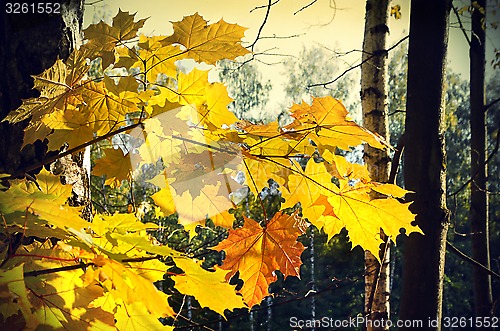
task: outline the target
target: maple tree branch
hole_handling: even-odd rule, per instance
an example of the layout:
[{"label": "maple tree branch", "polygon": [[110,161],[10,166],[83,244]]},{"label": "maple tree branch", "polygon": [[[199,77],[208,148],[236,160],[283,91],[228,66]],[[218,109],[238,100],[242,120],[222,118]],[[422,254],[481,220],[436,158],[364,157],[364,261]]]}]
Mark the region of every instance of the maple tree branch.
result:
[{"label": "maple tree branch", "polygon": [[155,255],[153,256],[148,256],[132,258],[125,258],[121,260],[121,262],[126,263],[147,262],[145,261],[156,260],[162,258],[162,256],[160,255]]},{"label": "maple tree branch", "polygon": [[175,135],[170,136],[174,139],[176,139],[196,145],[204,147],[217,151],[225,153],[232,155],[236,155],[239,153],[225,149],[210,145],[211,144],[202,143],[191,139],[176,135]]},{"label": "maple tree branch", "polygon": [[142,125],[142,122],[138,122],[121,128],[115,131],[112,131],[102,136],[101,136],[63,152],[45,159],[33,165],[26,167],[7,177],[1,178],[7,180],[17,178],[23,176],[27,173],[45,165],[47,165],[61,158],[74,153],[83,149],[100,141],[104,140],[122,132],[124,132],[134,128]]},{"label": "maple tree branch", "polygon": [[84,263],[73,265],[61,267],[47,269],[28,271],[30,272],[24,272],[24,277],[36,277],[40,275],[55,273],[65,271],[75,270],[80,269],[84,269],[90,266],[94,266],[96,265],[92,262],[88,263]]},{"label": "maple tree branch", "polygon": [[477,267],[491,276],[495,278],[500,280],[500,274],[499,274],[488,268],[483,265],[474,259],[462,252],[449,241],[447,240],[446,242],[448,250],[463,260]]},{"label": "maple tree branch", "polygon": [[[317,83],[308,85],[307,88],[310,88],[320,86],[326,88],[326,86],[334,83],[351,71],[357,68],[362,66],[362,65],[370,60],[374,57],[380,55],[378,54],[372,54],[372,55],[368,57],[364,60],[362,61],[358,64],[347,69],[339,75],[334,79],[330,81],[322,83]],[[409,38],[409,34],[401,39],[396,43],[392,46],[388,48],[385,52],[388,52],[392,50],[398,46],[407,39]]]}]

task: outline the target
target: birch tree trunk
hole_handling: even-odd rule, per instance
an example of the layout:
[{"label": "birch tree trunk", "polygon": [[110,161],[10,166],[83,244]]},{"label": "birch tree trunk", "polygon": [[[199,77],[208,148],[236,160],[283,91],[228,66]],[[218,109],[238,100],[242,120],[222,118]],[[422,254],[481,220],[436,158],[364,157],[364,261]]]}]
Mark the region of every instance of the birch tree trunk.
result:
[{"label": "birch tree trunk", "polygon": [[[471,186],[471,205],[470,214],[472,238],[472,257],[484,266],[490,268],[489,236],[488,215],[487,172],[486,156],[487,136],[485,100],[485,21],[486,0],[479,0],[473,5],[470,53],[470,102],[471,114],[470,118],[471,134],[471,176],[473,180]],[[473,266],[473,284],[475,311],[476,316],[481,317],[492,316],[492,293],[491,276],[479,268]]]},{"label": "birch tree trunk", "polygon": [[[404,246],[403,267],[403,281],[400,310],[400,320],[422,321],[425,330],[441,330],[443,285],[446,239],[446,235],[449,224],[449,212],[446,206],[446,167],[444,134],[446,58],[448,35],[448,23],[451,0],[420,0],[411,2],[410,29],[408,63],[407,105],[406,110],[405,133],[404,177],[406,189],[416,192],[406,195],[412,202],[410,210],[417,214],[415,222],[426,235],[412,234],[407,238]],[[415,330],[414,326],[401,328],[401,330]]]},{"label": "birch tree trunk", "polygon": [[[387,61],[386,40],[389,33],[388,23],[389,7],[389,0],[366,0],[365,25],[363,47],[363,64],[361,68],[361,95],[363,119],[363,126],[372,131],[376,132],[389,141],[387,96]],[[390,294],[389,283],[390,251],[388,245],[380,251],[381,266],[373,253],[365,251],[365,315],[369,321],[389,319],[390,310],[389,299]],[[372,179],[382,183],[389,182],[390,157],[387,150],[377,150],[365,144],[364,151],[364,159]],[[366,330],[388,330],[388,325],[383,323],[368,323]],[[381,230],[380,234],[384,240],[388,240]],[[375,328],[374,325],[381,325]]]}]

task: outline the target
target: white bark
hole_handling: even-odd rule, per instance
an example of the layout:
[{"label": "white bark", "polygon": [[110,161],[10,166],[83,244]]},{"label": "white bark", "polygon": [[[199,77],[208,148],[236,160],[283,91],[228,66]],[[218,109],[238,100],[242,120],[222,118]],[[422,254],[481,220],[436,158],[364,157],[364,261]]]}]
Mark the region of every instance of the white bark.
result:
[{"label": "white bark", "polygon": [[[389,141],[388,127],[386,79],[387,81],[387,61],[386,40],[389,33],[388,23],[389,9],[389,0],[367,0],[366,5],[365,27],[363,47],[363,61],[367,61],[361,66],[361,96],[364,127],[379,134]],[[389,284],[389,260],[389,247],[381,252],[382,267],[371,252],[365,251],[365,313],[369,320],[388,319],[390,311],[389,302],[390,289]],[[364,159],[373,180],[380,182],[387,182],[389,178],[389,168],[390,158],[387,150],[377,150],[365,145]],[[368,325],[367,330],[385,330],[385,328],[376,328]],[[381,231],[380,236],[385,237]]]}]

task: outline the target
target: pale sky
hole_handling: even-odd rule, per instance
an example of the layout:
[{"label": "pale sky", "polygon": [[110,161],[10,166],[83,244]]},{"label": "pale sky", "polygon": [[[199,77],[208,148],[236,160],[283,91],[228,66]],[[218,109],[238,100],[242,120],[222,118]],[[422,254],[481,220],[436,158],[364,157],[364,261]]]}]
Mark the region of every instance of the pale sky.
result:
[{"label": "pale sky", "polygon": [[[344,52],[362,48],[365,8],[365,0],[318,0],[310,6],[300,11],[302,7],[309,5],[313,0],[282,0],[273,6],[261,36],[267,37],[275,35],[279,37],[297,35],[301,37],[284,39],[264,39],[257,42],[256,51],[272,49],[271,53],[297,55],[304,45],[315,43]],[[266,9],[253,9],[268,4],[265,0],[142,0],[104,0],[92,6],[86,5],[85,26],[91,23],[94,15],[101,17],[103,8],[111,17],[115,15],[120,7],[122,11],[137,12],[136,19],[150,17],[141,32],[148,35],[168,34],[172,33],[170,21],[180,21],[183,17],[197,12],[211,22],[216,22],[222,18],[229,23],[236,23],[247,28],[244,41],[249,43],[253,42],[266,13]],[[459,29],[451,28],[448,57],[452,70],[461,73],[464,78],[468,78],[468,48],[463,35]],[[389,47],[408,33],[409,11],[409,0],[395,0],[391,4],[400,4],[402,17],[399,21],[391,17],[389,22],[390,30]],[[279,99],[281,83],[284,79],[281,66],[261,66],[264,76],[272,81],[276,87],[271,96]],[[345,68],[352,64],[359,63],[361,53],[355,53],[343,59]],[[499,48],[500,40],[498,31],[489,34],[489,40]],[[260,57],[261,61],[278,62],[284,58],[272,57]],[[491,58],[493,47],[489,44],[489,54]],[[452,13],[452,22],[456,20]]]}]

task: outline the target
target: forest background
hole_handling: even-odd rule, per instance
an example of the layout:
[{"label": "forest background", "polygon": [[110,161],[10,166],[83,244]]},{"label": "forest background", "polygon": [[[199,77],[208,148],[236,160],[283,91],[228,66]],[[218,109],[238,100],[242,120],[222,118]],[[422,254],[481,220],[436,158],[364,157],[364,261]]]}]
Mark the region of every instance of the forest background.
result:
[{"label": "forest background", "polygon": [[[257,39],[253,48],[254,56],[240,59],[245,64],[234,64],[224,60],[209,76],[211,81],[223,80],[235,102],[229,107],[241,118],[263,123],[276,119],[285,121],[284,111],[292,102],[309,101],[310,96],[331,96],[343,100],[352,117],[360,121],[359,76],[357,65],[360,61],[364,8],[364,2],[316,1],[294,7],[284,1],[273,3],[269,17],[265,16],[266,7],[259,8],[250,2],[242,2],[243,6],[232,6],[222,2],[202,2],[186,2],[180,6],[168,1],[161,3],[170,6],[163,11],[161,5],[151,1],[141,8],[123,1],[118,4],[122,10],[139,11],[138,18],[150,16],[161,23],[148,22],[143,32],[147,34],[172,33],[166,27],[185,16],[197,11],[214,23],[222,17],[227,21],[250,27],[246,34],[246,47]],[[301,281],[291,277],[272,284],[270,291],[273,295],[247,313],[238,311],[226,314],[227,320],[201,307],[188,296],[179,294],[172,286],[171,279],[156,284],[170,296],[173,308],[180,313],[174,323],[178,329],[205,328],[217,329],[288,330],[291,315],[300,319],[312,319],[324,316],[338,320],[358,316],[363,310],[363,253],[359,246],[352,249],[345,232],[328,241],[325,234],[311,228],[300,240],[308,249],[302,256]],[[464,146],[469,146],[468,112],[468,46],[459,23],[460,16],[467,27],[468,19],[466,9],[452,17],[449,51],[450,66],[447,73],[446,101],[447,179],[447,203],[451,213],[451,226],[447,239],[466,254],[470,254],[470,232],[468,224],[469,194],[465,188],[470,176],[469,162],[470,152]],[[92,200],[95,210],[105,213],[134,213],[145,222],[159,217],[160,230],[156,239],[177,249],[185,250],[186,235],[176,224],[176,217],[162,217],[147,198],[153,193],[146,171],[136,171],[137,177],[117,188],[95,171],[92,177]],[[408,24],[409,4],[401,1],[390,19],[391,34],[389,59],[388,100],[391,142],[395,146],[403,132],[406,97],[407,42],[405,36]],[[448,254],[445,274],[444,316],[472,316],[471,261]],[[488,143],[490,176],[489,181],[491,232],[491,270],[499,272],[498,185],[498,102],[488,109]],[[208,249],[225,235],[208,221],[208,228],[197,230],[197,235],[187,249],[197,257],[203,257],[207,265],[220,264],[221,254]],[[487,103],[498,99],[499,75],[495,65],[498,60],[495,53],[497,37],[495,13],[488,20]],[[401,237],[391,258],[391,316],[397,319],[401,271],[401,248],[405,243]],[[279,205],[280,193],[271,182],[261,194],[263,205],[258,206],[247,197],[245,214],[259,219],[264,204],[270,213]],[[86,4],[87,24],[103,19],[110,22],[117,9],[114,1],[94,1]],[[498,315],[498,279],[493,279],[494,314]],[[109,142],[92,146],[93,157],[101,157]],[[361,162],[362,150],[358,148],[346,155],[351,162]],[[128,149],[134,143],[119,137],[112,140],[113,145]],[[193,66],[192,62],[180,62],[181,71],[189,72]],[[405,186],[400,172],[397,179],[398,185]],[[468,8],[467,4],[453,3],[459,9]],[[263,30],[258,30],[264,20],[267,24]],[[89,73],[98,75],[94,66]],[[327,83],[336,77],[340,78],[333,83]],[[283,22],[292,22],[293,28]]]}]

